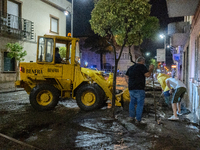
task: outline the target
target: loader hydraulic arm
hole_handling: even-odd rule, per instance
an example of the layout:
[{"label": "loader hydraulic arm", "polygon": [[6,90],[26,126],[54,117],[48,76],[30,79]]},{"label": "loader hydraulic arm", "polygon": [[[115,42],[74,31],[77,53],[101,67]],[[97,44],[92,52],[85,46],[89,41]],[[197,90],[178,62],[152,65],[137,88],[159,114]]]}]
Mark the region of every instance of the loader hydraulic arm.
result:
[{"label": "loader hydraulic arm", "polygon": [[[110,72],[108,80],[104,79],[102,75],[102,72],[101,71],[97,71],[85,68],[81,68],[81,72],[85,74],[89,77],[101,87],[104,91],[106,95],[110,100],[112,99],[112,95],[113,81],[113,74],[111,73]],[[115,99],[117,100],[115,102],[116,106],[121,106],[121,95],[117,95]]]}]

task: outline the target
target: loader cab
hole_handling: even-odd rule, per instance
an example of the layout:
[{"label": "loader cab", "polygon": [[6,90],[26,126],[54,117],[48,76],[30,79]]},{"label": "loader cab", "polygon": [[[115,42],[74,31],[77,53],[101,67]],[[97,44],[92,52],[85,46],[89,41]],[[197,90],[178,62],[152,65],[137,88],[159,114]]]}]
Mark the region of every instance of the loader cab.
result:
[{"label": "loader cab", "polygon": [[80,64],[81,54],[80,56],[79,43],[79,39],[75,38],[60,36],[47,35],[43,36],[39,36],[38,38],[37,57],[37,61],[35,62],[39,63],[56,64],[55,59],[55,50],[57,46],[59,49],[59,54],[60,54],[62,59],[63,59],[62,63],[65,64]]}]

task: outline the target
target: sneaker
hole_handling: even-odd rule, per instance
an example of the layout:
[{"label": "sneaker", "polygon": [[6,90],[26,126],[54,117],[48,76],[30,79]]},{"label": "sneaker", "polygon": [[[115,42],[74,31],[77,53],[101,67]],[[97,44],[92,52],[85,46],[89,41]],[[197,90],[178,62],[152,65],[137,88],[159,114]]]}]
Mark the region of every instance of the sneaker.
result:
[{"label": "sneaker", "polygon": [[179,120],[179,118],[173,115],[173,117],[172,115],[169,119],[168,117],[168,120]]},{"label": "sneaker", "polygon": [[141,121],[135,120],[135,125],[140,125]]},{"label": "sneaker", "polygon": [[134,122],[136,120],[134,118],[130,117],[127,119],[129,122]]},{"label": "sneaker", "polygon": [[181,111],[180,114],[177,110],[177,115],[182,115]]}]

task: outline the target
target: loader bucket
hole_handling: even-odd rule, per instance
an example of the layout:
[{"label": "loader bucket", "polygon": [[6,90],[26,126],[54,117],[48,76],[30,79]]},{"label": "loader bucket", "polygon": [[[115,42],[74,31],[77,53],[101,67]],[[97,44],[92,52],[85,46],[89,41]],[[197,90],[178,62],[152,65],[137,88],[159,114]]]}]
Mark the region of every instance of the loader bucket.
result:
[{"label": "loader bucket", "polygon": [[130,98],[129,91],[127,87],[124,91],[116,95],[116,99],[115,104],[117,106],[121,106],[125,108],[125,106],[126,108],[128,104],[129,106]]}]

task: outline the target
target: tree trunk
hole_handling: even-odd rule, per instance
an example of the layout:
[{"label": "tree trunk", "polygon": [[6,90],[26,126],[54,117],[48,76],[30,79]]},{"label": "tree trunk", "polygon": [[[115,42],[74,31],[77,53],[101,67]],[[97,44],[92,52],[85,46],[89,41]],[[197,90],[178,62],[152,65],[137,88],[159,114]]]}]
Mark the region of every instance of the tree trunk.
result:
[{"label": "tree trunk", "polygon": [[17,62],[17,66],[16,69],[17,67],[16,72],[16,81],[19,80],[19,71],[20,67],[19,69],[20,62],[21,61]]},{"label": "tree trunk", "polygon": [[129,46],[129,49],[130,61],[135,64],[135,63],[132,58],[132,55],[130,50],[131,46]]},{"label": "tree trunk", "polygon": [[125,45],[125,42],[121,48],[121,50],[118,58],[116,58],[116,49],[114,48],[115,59],[114,74],[113,81],[113,85],[112,100],[112,107],[113,119],[115,116],[115,102],[116,88],[116,77],[117,73],[118,63],[120,59],[121,55],[123,51],[123,49]]},{"label": "tree trunk", "polygon": [[[141,43],[140,45],[141,39],[141,35],[139,31],[139,51],[141,48]],[[142,53],[142,55],[143,55],[143,54]]]},{"label": "tree trunk", "polygon": [[112,107],[113,119],[115,116],[115,101],[116,87],[116,77],[117,73],[118,61],[115,61],[114,71],[113,84],[112,98]]},{"label": "tree trunk", "polygon": [[[16,80],[15,81],[19,80],[19,71],[20,67],[19,69],[20,62],[21,61],[17,62],[16,73]],[[15,87],[15,92],[16,90],[16,85]]]}]

